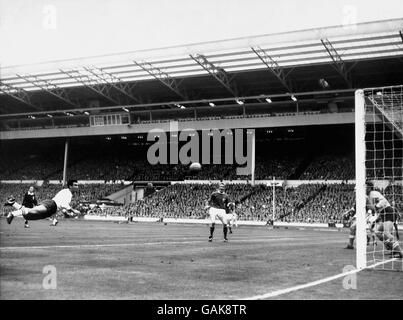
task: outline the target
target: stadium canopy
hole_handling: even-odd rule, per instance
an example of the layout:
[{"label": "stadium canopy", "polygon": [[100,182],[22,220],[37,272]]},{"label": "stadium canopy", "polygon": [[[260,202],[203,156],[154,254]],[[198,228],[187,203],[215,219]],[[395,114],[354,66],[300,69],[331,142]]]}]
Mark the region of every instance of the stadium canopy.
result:
[{"label": "stadium canopy", "polygon": [[250,100],[265,102],[272,98],[327,95],[332,92],[338,94],[351,94],[355,88],[382,85],[393,85],[402,80],[403,60],[403,18],[350,25],[281,33],[155,49],[29,65],[2,67],[0,75],[0,117],[12,115],[23,115],[34,112],[39,114],[66,111],[115,110],[124,108],[128,110],[154,108],[181,108],[234,103],[242,104]]}]

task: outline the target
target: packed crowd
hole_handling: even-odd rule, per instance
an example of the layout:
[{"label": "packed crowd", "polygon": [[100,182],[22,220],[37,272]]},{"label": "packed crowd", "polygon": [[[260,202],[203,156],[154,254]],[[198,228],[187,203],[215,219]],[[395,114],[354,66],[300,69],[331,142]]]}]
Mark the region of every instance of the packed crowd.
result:
[{"label": "packed crowd", "polygon": [[[342,214],[354,204],[354,186],[345,184],[307,184],[289,188],[275,187],[275,210],[273,218],[273,189],[269,186],[261,185],[253,186],[249,184],[228,184],[226,190],[231,200],[237,203],[237,213],[240,220],[267,221],[274,218],[278,221],[292,222],[325,223],[329,222],[342,223]],[[211,194],[218,186],[213,184],[174,184],[141,200],[123,207],[108,209],[107,213],[113,215],[140,217],[157,217],[202,219],[207,217],[206,202]]]},{"label": "packed crowd", "polygon": [[300,209],[290,215],[289,219],[296,220],[298,221],[323,223],[332,222],[341,223],[343,214],[354,205],[355,200],[354,185],[346,184],[333,184],[329,185],[324,185],[320,192],[310,201],[309,201]]},{"label": "packed crowd", "polygon": [[37,156],[33,155],[24,157],[24,156],[12,158],[3,158],[2,161],[3,164],[0,168],[0,180],[42,180],[46,179],[55,172],[63,172],[63,158]]},{"label": "packed crowd", "polygon": [[353,157],[335,157],[330,155],[326,155],[314,159],[300,177],[301,180],[331,180],[335,179],[340,180],[345,180],[354,179],[355,175],[355,165]]},{"label": "packed crowd", "polygon": [[[341,223],[343,214],[355,204],[354,184],[302,184],[296,187],[277,186],[274,191],[275,200],[273,214],[273,187],[265,185],[237,184],[226,185],[226,192],[232,201],[237,203],[236,211],[240,220],[265,221],[271,220],[289,222],[324,223],[332,222]],[[105,207],[96,205],[88,208],[88,203],[95,204],[98,200],[124,188],[122,184],[93,184],[89,185],[81,185],[77,194],[72,204],[85,214],[143,217],[202,219],[207,217],[206,202],[213,191],[217,189],[217,184],[174,184],[153,193],[142,199],[124,206]],[[25,184],[0,184],[0,200],[3,204],[11,193],[18,201],[22,201],[23,196],[31,185]],[[401,213],[403,209],[403,185],[390,185],[383,192],[392,205]],[[35,193],[39,202],[46,199],[50,199],[61,189],[60,185],[45,184],[41,186],[35,186]]]},{"label": "packed crowd", "polygon": [[[197,180],[229,180],[250,179],[251,175],[237,175],[237,165],[221,164],[205,164],[200,172],[190,172],[188,166],[180,164],[175,165],[163,164],[152,165],[143,159],[134,159],[126,155],[103,155],[69,160],[67,170],[68,176],[84,180],[118,181],[122,180],[131,181],[178,181],[186,179]],[[33,157],[21,158],[14,162],[0,166],[0,180],[61,180],[63,176],[63,158],[49,158],[37,156]],[[354,179],[354,162],[351,158],[326,156],[315,159],[302,174],[298,179],[305,180],[319,179],[324,180],[334,179],[341,180]],[[257,156],[255,168],[255,180],[286,179],[295,173],[303,159],[291,157],[280,156],[267,158]]]},{"label": "packed crowd", "polygon": [[257,158],[255,170],[255,175],[256,179],[265,180],[270,180],[274,178],[279,180],[286,179],[294,173],[298,167],[302,160],[302,158],[296,157],[282,157],[266,159],[262,157]]}]

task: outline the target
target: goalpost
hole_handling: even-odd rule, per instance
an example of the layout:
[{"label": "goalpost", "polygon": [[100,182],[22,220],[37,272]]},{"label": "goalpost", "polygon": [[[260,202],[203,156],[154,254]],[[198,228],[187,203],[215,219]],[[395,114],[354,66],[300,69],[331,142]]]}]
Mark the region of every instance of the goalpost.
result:
[{"label": "goalpost", "polygon": [[[399,221],[403,218],[403,177],[402,173],[403,159],[403,86],[393,86],[356,90],[355,95],[355,154],[356,188],[356,268],[361,269],[371,265],[377,265],[377,268],[403,271],[403,259],[394,259],[381,240],[377,237],[377,245],[367,244],[366,182],[371,181],[377,190],[382,193],[394,209]],[[395,228],[392,234],[395,240],[397,236]]]}]

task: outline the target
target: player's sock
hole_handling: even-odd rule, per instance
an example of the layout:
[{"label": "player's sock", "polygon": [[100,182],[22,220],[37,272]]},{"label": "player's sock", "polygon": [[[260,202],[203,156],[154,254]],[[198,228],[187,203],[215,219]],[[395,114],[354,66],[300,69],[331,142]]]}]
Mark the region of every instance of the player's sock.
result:
[{"label": "player's sock", "polygon": [[349,238],[349,246],[353,247],[354,245],[355,236],[350,235]]},{"label": "player's sock", "polygon": [[393,245],[390,239],[386,239],[384,242],[385,248],[388,250],[392,251],[393,249]]},{"label": "player's sock", "polygon": [[224,238],[226,241],[227,237],[228,227],[225,225],[223,227]]},{"label": "player's sock", "polygon": [[401,249],[398,241],[395,241],[392,246],[392,249],[393,253],[401,253],[402,251]]},{"label": "player's sock", "polygon": [[22,205],[18,204],[19,203],[15,203],[11,206],[15,209],[18,210],[22,208]]},{"label": "player's sock", "polygon": [[210,228],[210,234],[209,239],[213,239],[213,235],[215,227],[213,224]]}]

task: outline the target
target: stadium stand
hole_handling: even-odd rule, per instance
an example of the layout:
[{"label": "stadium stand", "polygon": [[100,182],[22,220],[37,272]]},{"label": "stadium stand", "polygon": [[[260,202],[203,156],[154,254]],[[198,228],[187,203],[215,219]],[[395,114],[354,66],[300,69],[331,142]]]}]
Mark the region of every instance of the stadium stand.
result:
[{"label": "stadium stand", "polygon": [[[345,184],[308,184],[292,188],[276,188],[276,220],[288,222],[325,223],[330,222],[342,223],[342,214],[354,204],[354,186]],[[118,208],[107,209],[107,213],[112,215],[142,217],[156,217],[202,219],[206,217],[205,202],[218,185],[206,184],[175,184],[134,203]],[[272,218],[272,188],[262,185],[251,186],[250,184],[228,184],[225,189],[231,200],[237,202],[237,212],[240,220],[266,221]]]}]

